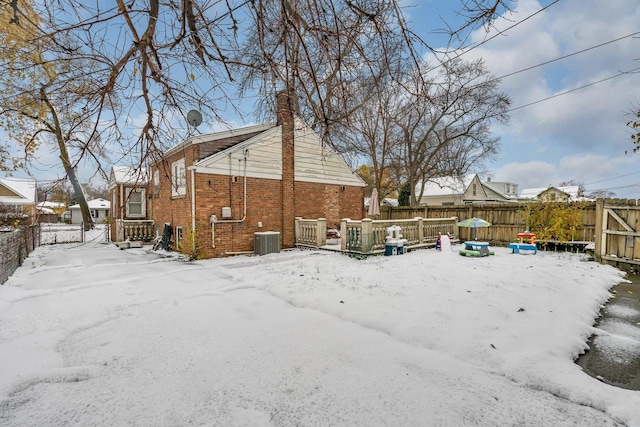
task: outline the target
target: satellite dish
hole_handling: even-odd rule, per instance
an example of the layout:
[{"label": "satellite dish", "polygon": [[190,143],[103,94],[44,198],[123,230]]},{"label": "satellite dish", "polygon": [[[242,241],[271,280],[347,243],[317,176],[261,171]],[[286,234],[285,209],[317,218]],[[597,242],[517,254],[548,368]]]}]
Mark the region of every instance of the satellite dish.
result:
[{"label": "satellite dish", "polygon": [[188,123],[194,127],[195,127],[199,126],[202,122],[202,116],[200,112],[196,110],[190,110],[187,114],[187,119]]}]

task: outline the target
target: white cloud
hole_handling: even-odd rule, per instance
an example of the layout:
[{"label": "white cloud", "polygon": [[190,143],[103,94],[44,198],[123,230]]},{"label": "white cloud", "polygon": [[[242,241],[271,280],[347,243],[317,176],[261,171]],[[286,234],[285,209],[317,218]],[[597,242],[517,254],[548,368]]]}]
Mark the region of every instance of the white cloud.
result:
[{"label": "white cloud", "polygon": [[[516,178],[511,181],[521,183],[521,187],[547,186],[557,180],[574,179],[581,182],[592,182],[596,176],[600,179],[612,178],[638,166],[636,157],[625,156],[625,151],[633,148],[625,122],[625,115],[639,99],[637,89],[640,73],[614,78],[568,94],[513,111],[509,125],[494,128],[495,134],[502,138],[502,153],[495,165],[497,177],[502,174]],[[607,42],[639,31],[640,13],[636,0],[622,0],[615,2],[601,2],[594,0],[568,0],[558,3],[469,53],[466,58],[483,57],[494,74],[500,76]],[[532,103],[612,76],[639,66],[637,62],[640,40],[636,37],[622,40],[540,67],[504,78],[501,87],[513,99],[513,108]],[[496,25],[500,31],[540,9],[540,4],[532,0],[520,0],[517,4],[517,12],[509,17],[510,21],[500,21]],[[477,42],[486,36],[483,30],[473,34]],[[544,166],[542,175],[533,173],[534,168]],[[634,188],[630,195],[640,197],[640,189]],[[630,176],[625,180],[632,185],[638,177]]]}]

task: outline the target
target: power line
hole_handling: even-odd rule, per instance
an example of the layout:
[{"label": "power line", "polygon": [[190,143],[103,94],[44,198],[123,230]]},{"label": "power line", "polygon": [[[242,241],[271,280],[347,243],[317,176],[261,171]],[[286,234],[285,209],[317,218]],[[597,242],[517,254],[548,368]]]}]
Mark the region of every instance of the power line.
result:
[{"label": "power line", "polygon": [[567,90],[545,98],[522,105],[518,107],[513,108],[507,111],[507,113],[543,102],[552,99],[586,88],[606,81],[611,80],[618,77],[629,74],[633,74],[640,71],[640,67],[627,71],[623,71],[615,75],[593,82],[584,85],[579,87]]},{"label": "power line", "polygon": [[533,69],[561,60],[607,45],[628,38],[635,36],[640,34],[640,31],[602,43],[568,54],[562,56],[557,58],[546,61],[520,70],[512,72],[496,78],[492,80],[498,80]]},{"label": "power line", "polygon": [[637,171],[633,172],[617,176],[614,177],[601,180],[585,184],[583,185],[591,185],[600,183],[617,179],[640,173],[640,171]]},{"label": "power line", "polygon": [[441,65],[448,62],[458,58],[467,53],[478,47],[479,47],[510,30],[549,8],[559,2],[561,0],[555,0],[553,2],[521,20],[501,31],[499,31],[494,35],[471,47],[465,50],[453,57],[441,63]]}]

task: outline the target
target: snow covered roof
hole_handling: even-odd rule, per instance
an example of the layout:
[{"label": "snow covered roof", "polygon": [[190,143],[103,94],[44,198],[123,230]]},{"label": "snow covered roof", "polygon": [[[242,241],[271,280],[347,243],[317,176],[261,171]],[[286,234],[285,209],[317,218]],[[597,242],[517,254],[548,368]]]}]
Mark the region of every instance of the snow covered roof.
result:
[{"label": "snow covered roof", "polygon": [[54,211],[50,208],[39,206],[37,208],[38,212],[39,211],[43,214],[55,214],[55,211]]},{"label": "snow covered roof", "polygon": [[579,191],[579,186],[575,186],[563,186],[555,187],[551,186],[544,188],[533,188],[523,189],[520,194],[520,198],[531,199],[537,199],[539,194],[551,188],[554,188],[558,190],[568,194],[571,200],[577,200]]},{"label": "snow covered roof", "polygon": [[[89,209],[110,209],[110,202],[104,199],[100,198],[96,199],[94,199],[87,202]],[[80,204],[76,204],[71,206],[70,205],[69,209],[80,209]]]},{"label": "snow covered roof", "polygon": [[0,203],[17,205],[25,205],[34,204],[36,200],[36,180],[31,178],[20,178],[9,177],[5,178],[0,178],[0,186],[5,188],[0,190]]},{"label": "snow covered roof", "polygon": [[113,166],[110,179],[110,184],[134,184],[143,185],[147,183],[148,179],[147,172],[145,168],[139,169],[132,168],[127,166]]},{"label": "snow covered roof", "polygon": [[65,203],[60,202],[42,201],[44,202],[39,202],[37,205],[38,208],[63,208],[65,207]]},{"label": "snow covered roof", "polygon": [[[468,187],[475,176],[475,174],[469,174],[462,177],[456,177],[452,176],[436,178],[432,178],[425,183],[424,188],[423,196],[440,196],[459,195],[463,194]],[[422,182],[419,182],[416,186],[416,194],[420,194],[422,187]]]}]

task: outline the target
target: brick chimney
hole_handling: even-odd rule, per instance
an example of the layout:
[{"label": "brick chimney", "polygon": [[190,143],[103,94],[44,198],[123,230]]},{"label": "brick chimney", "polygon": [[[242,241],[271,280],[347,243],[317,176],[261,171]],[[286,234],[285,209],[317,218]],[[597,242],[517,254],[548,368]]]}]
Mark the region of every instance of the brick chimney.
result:
[{"label": "brick chimney", "polygon": [[295,96],[289,91],[285,90],[277,93],[276,106],[277,124],[282,127],[282,179],[281,184],[282,210],[281,243],[283,247],[293,247],[295,240],[295,192],[294,169],[294,124]]}]

